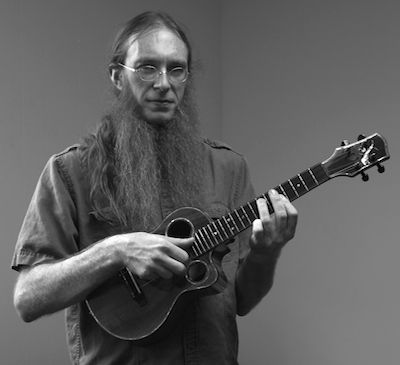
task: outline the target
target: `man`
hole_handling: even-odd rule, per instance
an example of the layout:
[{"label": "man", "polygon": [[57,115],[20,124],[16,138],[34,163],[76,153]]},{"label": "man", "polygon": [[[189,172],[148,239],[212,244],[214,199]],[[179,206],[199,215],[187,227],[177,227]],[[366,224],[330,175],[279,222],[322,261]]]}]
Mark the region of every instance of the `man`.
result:
[{"label": "man", "polygon": [[168,279],[184,276],[189,259],[188,251],[193,242],[193,238],[176,238],[150,233],[171,211],[183,206],[194,206],[217,218],[253,199],[253,192],[244,158],[225,145],[200,138],[197,128],[197,119],[191,95],[193,77],[191,47],[184,33],[170,17],[162,13],[146,12],[130,20],[116,38],[110,65],[110,77],[115,89],[115,102],[95,133],[80,144],[50,158],[40,178],[19,235],[12,266],[19,274],[14,295],[16,309],[24,321],[30,321],[65,308],[67,337],[72,361],[77,364],[237,364],[238,339],[235,317],[249,312],[271,288],[276,261],[283,246],[294,236],[297,220],[297,211],[286,198],[272,190],[268,194],[275,213],[270,214],[265,199],[257,199],[259,219],[254,220],[251,230],[243,231],[229,247],[229,251],[221,262],[227,278],[226,288],[220,294],[204,296],[199,294],[182,314],[177,325],[165,336],[154,343],[142,345],[115,337],[101,328],[91,315],[85,300],[93,290],[125,268],[141,280]]}]

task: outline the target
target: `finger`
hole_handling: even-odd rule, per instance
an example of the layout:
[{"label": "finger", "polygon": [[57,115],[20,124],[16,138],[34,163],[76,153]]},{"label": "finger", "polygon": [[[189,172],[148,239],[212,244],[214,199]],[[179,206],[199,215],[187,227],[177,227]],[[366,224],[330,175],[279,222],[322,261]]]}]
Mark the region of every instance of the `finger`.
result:
[{"label": "finger", "polygon": [[168,244],[166,246],[166,253],[173,258],[181,262],[185,263],[189,260],[189,256],[186,250],[187,250],[192,246],[194,241],[194,237],[187,238],[181,239],[183,238],[178,238],[166,236],[166,240]]},{"label": "finger", "polygon": [[263,223],[262,223],[261,219],[257,219],[253,221],[252,228],[252,239],[253,243],[256,243],[264,240],[266,233],[264,229]]},{"label": "finger", "polygon": [[175,260],[180,262],[185,263],[189,260],[189,255],[186,250],[173,244],[167,241],[167,243],[164,250],[163,250],[165,254],[165,257],[169,257]]},{"label": "finger", "polygon": [[166,268],[160,265],[156,265],[154,269],[155,273],[160,277],[166,279],[170,279],[172,276],[172,272]]},{"label": "finger", "polygon": [[287,214],[288,219],[287,220],[287,229],[291,238],[293,238],[297,226],[298,218],[298,212],[296,208],[288,201],[287,201],[285,205],[285,207]]},{"label": "finger", "polygon": [[149,268],[143,267],[139,267],[139,268],[135,266],[136,267],[128,267],[128,269],[136,274],[140,279],[145,280],[150,280],[157,279],[160,275],[155,272],[155,270]]},{"label": "finger", "polygon": [[184,238],[177,238],[175,237],[165,236],[168,241],[176,246],[181,248],[186,249],[191,247],[194,241],[194,237]]},{"label": "finger", "polygon": [[163,263],[164,267],[163,268],[167,270],[170,274],[175,274],[179,275],[184,273],[186,271],[186,267],[184,263],[177,261],[170,257],[167,257]]},{"label": "finger", "polygon": [[267,201],[266,199],[261,198],[256,200],[256,202],[259,214],[260,220],[265,223],[267,223],[271,221],[271,216],[268,208]]},{"label": "finger", "polygon": [[274,228],[275,222],[273,217],[270,213],[266,199],[257,199],[257,205],[259,213],[260,219],[255,221],[256,223],[256,227],[257,231],[256,232],[255,239],[264,241],[271,237],[271,233]]},{"label": "finger", "polygon": [[286,198],[282,195],[278,194],[276,190],[272,189],[269,191],[269,195],[274,211],[274,217],[278,230],[282,229],[287,227],[287,213],[285,205],[286,203]]}]

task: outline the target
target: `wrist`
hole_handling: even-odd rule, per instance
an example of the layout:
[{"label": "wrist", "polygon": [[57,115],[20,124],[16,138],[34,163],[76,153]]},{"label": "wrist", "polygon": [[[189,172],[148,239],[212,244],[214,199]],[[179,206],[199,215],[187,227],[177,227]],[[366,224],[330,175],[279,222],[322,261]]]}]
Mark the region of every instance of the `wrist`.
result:
[{"label": "wrist", "polygon": [[276,263],[279,258],[281,253],[281,249],[277,249],[259,250],[251,249],[247,256],[247,260],[255,264]]},{"label": "wrist", "polygon": [[103,252],[105,261],[109,261],[110,265],[115,266],[121,269],[125,266],[125,257],[124,253],[123,242],[119,237],[123,235],[116,235],[105,238],[95,245]]}]

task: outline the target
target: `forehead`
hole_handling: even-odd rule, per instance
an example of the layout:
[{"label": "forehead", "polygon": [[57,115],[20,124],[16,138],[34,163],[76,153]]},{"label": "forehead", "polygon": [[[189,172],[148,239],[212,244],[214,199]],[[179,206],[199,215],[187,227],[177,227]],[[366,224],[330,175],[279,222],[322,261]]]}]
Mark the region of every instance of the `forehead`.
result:
[{"label": "forehead", "polygon": [[168,62],[173,62],[186,63],[188,58],[188,51],[186,46],[180,37],[170,30],[165,28],[158,28],[147,31],[139,36],[135,35],[130,38],[125,62],[130,65],[143,61]]}]

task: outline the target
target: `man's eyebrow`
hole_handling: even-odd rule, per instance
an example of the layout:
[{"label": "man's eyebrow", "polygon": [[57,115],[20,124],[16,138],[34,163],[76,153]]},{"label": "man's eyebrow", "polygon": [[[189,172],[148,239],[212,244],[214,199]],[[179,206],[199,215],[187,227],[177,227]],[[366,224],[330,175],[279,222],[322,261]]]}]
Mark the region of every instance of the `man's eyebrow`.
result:
[{"label": "man's eyebrow", "polygon": [[[158,65],[164,62],[164,60],[162,59],[150,57],[142,57],[144,58],[139,58],[134,62],[134,66],[147,64],[154,65]],[[187,60],[185,59],[175,58],[173,59],[168,59],[167,61],[167,65],[173,65],[186,66],[187,64]]]}]

